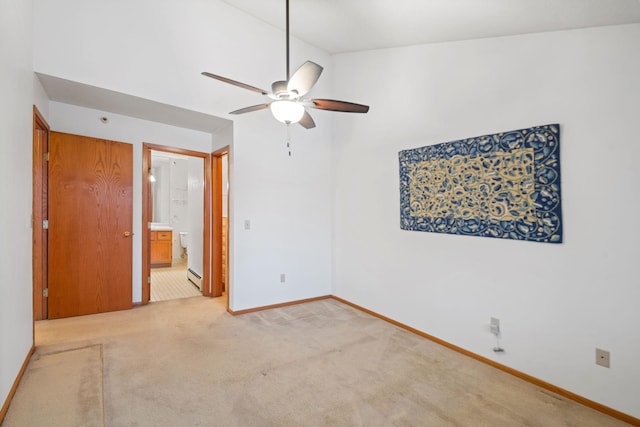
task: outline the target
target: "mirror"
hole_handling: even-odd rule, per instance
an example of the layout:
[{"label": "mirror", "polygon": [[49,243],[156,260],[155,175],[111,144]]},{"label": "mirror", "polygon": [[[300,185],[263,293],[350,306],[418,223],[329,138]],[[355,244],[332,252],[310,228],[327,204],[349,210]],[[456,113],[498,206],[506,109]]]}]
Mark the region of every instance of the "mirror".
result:
[{"label": "mirror", "polygon": [[185,210],[188,210],[187,195],[189,171],[190,171],[189,162],[190,156],[151,150],[151,190],[151,222],[166,225],[173,225],[180,222],[186,217]]},{"label": "mirror", "polygon": [[155,180],[151,182],[152,208],[152,216],[151,221],[155,223],[161,223],[168,224],[170,221],[170,173],[169,160],[167,157],[155,156],[152,152],[151,173]]}]

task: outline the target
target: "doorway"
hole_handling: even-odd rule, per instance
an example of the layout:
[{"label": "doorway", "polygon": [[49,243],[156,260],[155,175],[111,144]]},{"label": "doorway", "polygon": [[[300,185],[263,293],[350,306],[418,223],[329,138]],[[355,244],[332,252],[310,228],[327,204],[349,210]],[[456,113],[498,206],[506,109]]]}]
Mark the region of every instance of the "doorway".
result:
[{"label": "doorway", "polygon": [[145,143],[143,147],[143,224],[142,242],[143,268],[142,303],[200,295],[211,296],[211,202],[211,154]]},{"label": "doorway", "polygon": [[150,301],[154,302],[202,295],[203,248],[204,242],[196,236],[203,236],[204,214],[204,158],[151,149],[150,176],[150,205],[151,209],[150,240]]}]

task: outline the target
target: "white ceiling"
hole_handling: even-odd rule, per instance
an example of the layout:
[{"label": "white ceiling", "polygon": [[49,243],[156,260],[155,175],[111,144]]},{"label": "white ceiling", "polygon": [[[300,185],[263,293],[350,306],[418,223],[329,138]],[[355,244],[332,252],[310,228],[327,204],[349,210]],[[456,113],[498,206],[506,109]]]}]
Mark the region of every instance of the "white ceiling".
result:
[{"label": "white ceiling", "polygon": [[[336,53],[462,40],[631,23],[640,23],[640,0],[290,0],[290,30],[292,35],[330,53]],[[285,0],[222,0],[226,3],[267,23],[284,30],[285,26]]]},{"label": "white ceiling", "polygon": [[[640,0],[290,0],[290,22],[292,35],[330,53],[337,53],[450,41],[629,23],[640,23]],[[37,74],[51,100],[212,133],[231,125],[229,120],[42,74]],[[284,31],[285,25],[285,0],[222,0],[226,3]]]},{"label": "white ceiling", "polygon": [[40,73],[36,73],[50,100],[123,115],[209,133],[214,133],[232,124],[230,120],[133,96]]}]

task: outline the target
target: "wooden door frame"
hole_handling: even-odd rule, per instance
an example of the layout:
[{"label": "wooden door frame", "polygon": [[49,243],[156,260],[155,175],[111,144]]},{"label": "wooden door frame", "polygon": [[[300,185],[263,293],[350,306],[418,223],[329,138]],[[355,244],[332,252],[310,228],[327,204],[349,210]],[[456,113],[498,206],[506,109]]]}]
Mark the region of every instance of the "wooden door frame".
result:
[{"label": "wooden door frame", "polygon": [[142,184],[142,305],[148,304],[150,298],[150,233],[149,224],[151,220],[151,210],[150,199],[151,189],[149,178],[151,171],[151,150],[202,158],[204,162],[204,181],[203,250],[203,265],[202,290],[203,296],[213,296],[211,279],[211,198],[212,188],[211,181],[212,173],[211,169],[212,165],[211,154],[207,153],[148,143],[143,143],[142,161],[143,165]]},{"label": "wooden door frame", "polygon": [[[32,276],[33,298],[33,321],[48,319],[48,308],[47,299],[44,295],[44,291],[47,287],[47,245],[47,231],[43,227],[43,220],[47,220],[48,184],[48,165],[45,157],[49,151],[50,127],[36,106],[33,105],[33,133],[32,138],[33,142],[32,201]],[[37,135],[37,131],[44,131],[46,135],[44,143],[40,144]]]},{"label": "wooden door frame", "polygon": [[[222,236],[223,219],[222,212],[222,187],[223,183],[222,174],[222,157],[226,154],[228,157],[229,149],[229,145],[222,148],[211,153],[212,173],[212,243],[212,296],[222,296],[223,290],[222,247],[223,243]],[[227,251],[227,263],[230,255]],[[227,234],[227,243],[230,237]],[[230,277],[228,266],[227,273]],[[227,294],[229,285],[227,282]]]}]

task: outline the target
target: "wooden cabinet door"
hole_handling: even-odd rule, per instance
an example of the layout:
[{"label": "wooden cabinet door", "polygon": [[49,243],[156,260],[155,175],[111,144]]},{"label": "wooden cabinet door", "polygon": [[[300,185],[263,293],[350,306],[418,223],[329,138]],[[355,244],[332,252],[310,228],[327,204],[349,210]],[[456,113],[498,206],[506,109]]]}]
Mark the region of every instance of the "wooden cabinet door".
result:
[{"label": "wooden cabinet door", "polygon": [[151,247],[150,264],[155,267],[166,266],[171,266],[172,262],[172,231],[151,231]]},{"label": "wooden cabinet door", "polygon": [[172,261],[172,247],[165,242],[161,241],[152,241],[151,246],[151,265],[155,267],[164,266],[170,266]]},{"label": "wooden cabinet door", "polygon": [[49,227],[48,310],[49,318],[57,318],[132,308],[132,196],[133,154],[132,145],[123,143],[55,132],[51,132],[50,138],[49,173]]}]

